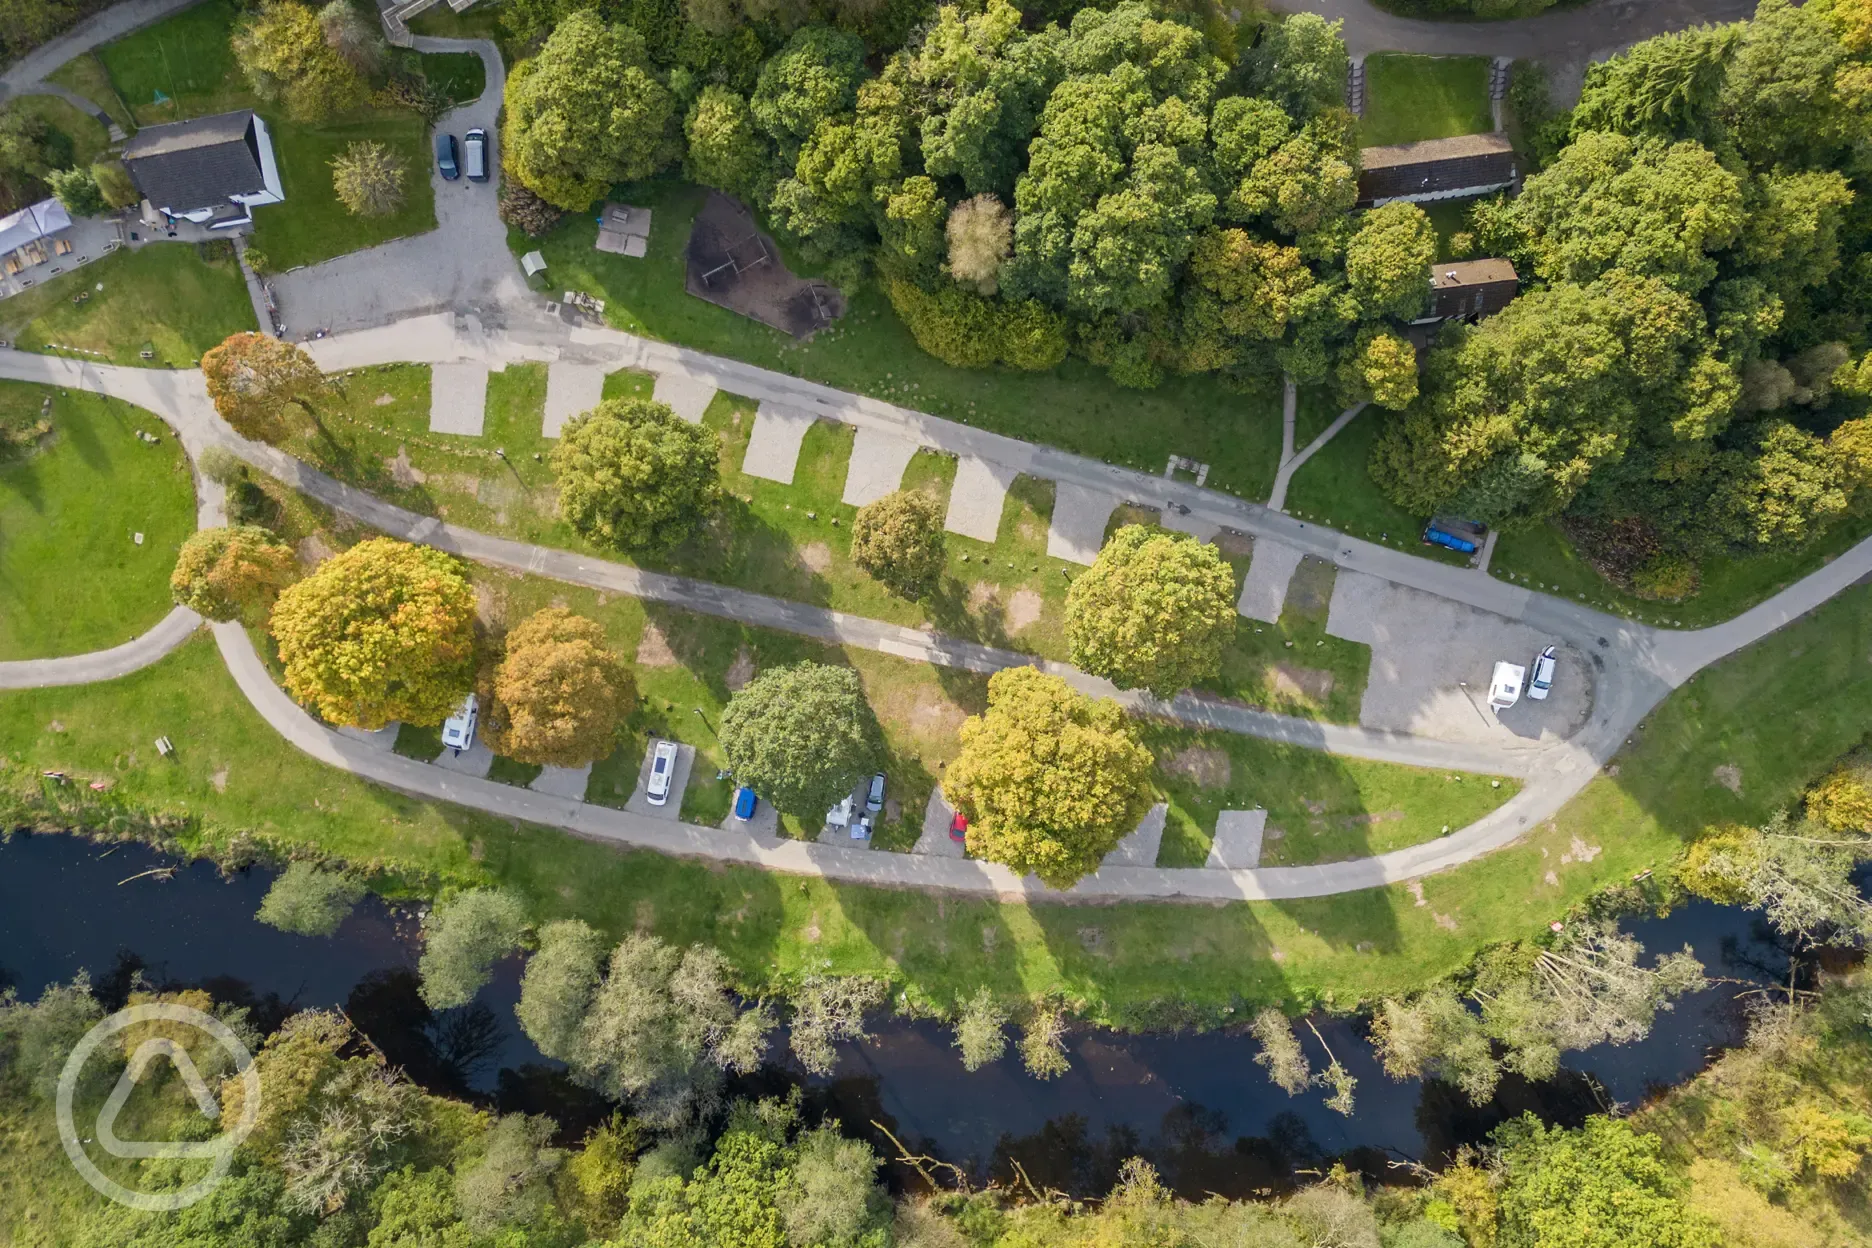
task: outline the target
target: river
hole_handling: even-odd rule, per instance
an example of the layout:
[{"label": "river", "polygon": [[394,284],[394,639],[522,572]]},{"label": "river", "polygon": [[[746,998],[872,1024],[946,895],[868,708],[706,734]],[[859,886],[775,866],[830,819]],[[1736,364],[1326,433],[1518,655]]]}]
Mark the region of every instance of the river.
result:
[{"label": "river", "polygon": [[[1697,1073],[1716,1050],[1741,1039],[1739,987],[1729,983],[1686,998],[1641,1043],[1576,1052],[1559,1080],[1536,1085],[1509,1076],[1493,1102],[1477,1109],[1442,1083],[1387,1079],[1353,1022],[1316,1019],[1327,1042],[1358,1080],[1354,1115],[1333,1113],[1317,1090],[1292,1099],[1274,1087],[1253,1060],[1254,1041],[1233,1032],[1138,1036],[1085,1028],[1070,1036],[1072,1072],[1048,1083],[1027,1077],[1014,1056],[973,1073],[965,1072],[943,1026],[878,1016],[869,1042],[842,1045],[839,1069],[828,1079],[807,1077],[784,1059],[737,1085],[737,1092],[777,1092],[801,1084],[811,1112],[833,1114],[889,1152],[875,1121],[912,1149],[1002,1179],[1020,1167],[1034,1184],[1082,1195],[1103,1193],[1126,1157],[1143,1154],[1183,1194],[1241,1196],[1290,1182],[1295,1171],[1341,1159],[1375,1179],[1407,1177],[1394,1163],[1443,1164],[1461,1144],[1480,1142],[1497,1123],[1526,1111],[1569,1126],[1608,1105],[1633,1103]],[[144,846],[99,846],[71,836],[21,834],[0,846],[0,983],[30,1000],[48,985],[87,970],[110,1009],[120,1003],[135,970],[162,987],[198,986],[250,1008],[263,1031],[295,1008],[341,1007],[390,1057],[431,1090],[468,1097],[503,1111],[552,1112],[574,1137],[613,1109],[577,1088],[520,1033],[513,1014],[522,964],[509,958],[472,1005],[434,1016],[415,993],[419,924],[410,914],[368,898],[331,939],[286,935],[253,919],[272,874],[256,868],[227,879],[209,863],[176,864]],[[1627,925],[1652,955],[1690,944],[1712,977],[1783,982],[1788,954],[1757,919],[1741,911],[1700,902]],[[170,878],[141,874],[172,865]]]}]

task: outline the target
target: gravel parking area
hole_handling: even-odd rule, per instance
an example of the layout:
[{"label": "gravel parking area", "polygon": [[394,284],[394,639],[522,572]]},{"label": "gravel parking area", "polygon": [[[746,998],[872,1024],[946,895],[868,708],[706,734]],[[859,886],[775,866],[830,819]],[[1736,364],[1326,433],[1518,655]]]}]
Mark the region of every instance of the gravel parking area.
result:
[{"label": "gravel parking area", "polygon": [[657,375],[653,391],[653,399],[670,407],[677,416],[692,424],[699,424],[718,390],[712,381],[681,372],[669,371]]},{"label": "gravel parking area", "polygon": [[1250,565],[1238,601],[1238,613],[1247,618],[1273,623],[1279,620],[1293,575],[1304,557],[1303,552],[1265,537],[1259,537],[1254,540]]},{"label": "gravel parking area", "polygon": [[543,437],[558,438],[567,421],[596,407],[601,400],[606,371],[603,366],[559,361],[549,363],[543,427]]},{"label": "gravel parking area", "polygon": [[1115,495],[1067,482],[1058,482],[1048,541],[1048,556],[1092,565],[1103,543],[1105,530],[1112,513],[1122,500]]},{"label": "gravel parking area", "polygon": [[590,763],[576,769],[549,765],[543,766],[540,773],[528,786],[532,791],[583,802],[593,767]]},{"label": "gravel parking area", "polygon": [[907,467],[919,448],[916,442],[868,427],[858,427],[855,433],[842,500],[847,505],[862,507],[897,490]]},{"label": "gravel parking area", "polygon": [[624,808],[631,813],[675,821],[679,819],[684,795],[695,756],[694,746],[679,743],[677,756],[671,776],[671,785],[667,801],[661,805],[653,805],[648,801],[647,790],[650,770],[659,741],[653,737],[648,743],[634,792]]},{"label": "gravel parking area", "polygon": [[432,366],[430,432],[479,437],[484,430],[486,399],[489,371],[486,365],[477,363],[439,363]]},{"label": "gravel parking area", "polygon": [[1103,859],[1103,866],[1155,866],[1167,820],[1167,805],[1160,802],[1151,807],[1133,832],[1124,837]]},{"label": "gravel parking area", "polygon": [[1017,470],[965,455],[959,459],[945,524],[945,530],[992,544],[996,541],[1008,491],[1018,474]]},{"label": "gravel parking area", "polygon": [[1522,745],[1562,741],[1583,726],[1591,710],[1594,678],[1591,663],[1570,646],[1561,645],[1554,689],[1544,702],[1523,695],[1519,703],[1498,716],[1485,705],[1494,663],[1503,659],[1526,667],[1539,650],[1560,640],[1515,621],[1365,574],[1341,569],[1338,573],[1327,620],[1327,633],[1372,646],[1373,658],[1359,722],[1366,728],[1407,732],[1449,741]]},{"label": "gravel parking area", "polygon": [[813,416],[763,401],[758,407],[742,468],[745,474],[785,484],[792,484],[805,434],[814,422]]}]

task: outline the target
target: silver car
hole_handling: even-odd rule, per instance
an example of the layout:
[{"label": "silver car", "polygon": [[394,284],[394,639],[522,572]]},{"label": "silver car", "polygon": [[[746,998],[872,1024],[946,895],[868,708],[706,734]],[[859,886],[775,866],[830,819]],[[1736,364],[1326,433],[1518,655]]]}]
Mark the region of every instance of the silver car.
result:
[{"label": "silver car", "polygon": [[1549,696],[1554,680],[1557,668],[1557,647],[1550,645],[1537,655],[1530,666],[1527,694],[1532,700],[1544,700]]}]

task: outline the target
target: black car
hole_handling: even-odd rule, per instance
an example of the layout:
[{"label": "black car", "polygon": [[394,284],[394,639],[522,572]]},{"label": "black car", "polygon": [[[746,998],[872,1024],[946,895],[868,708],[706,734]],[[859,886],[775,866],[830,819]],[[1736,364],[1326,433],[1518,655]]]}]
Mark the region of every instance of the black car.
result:
[{"label": "black car", "polygon": [[483,129],[475,128],[467,132],[464,141],[465,174],[471,181],[484,182],[489,180],[487,145],[487,135]]},{"label": "black car", "polygon": [[442,176],[447,180],[457,180],[460,176],[456,138],[452,134],[439,132],[436,136],[435,145],[437,165]]}]

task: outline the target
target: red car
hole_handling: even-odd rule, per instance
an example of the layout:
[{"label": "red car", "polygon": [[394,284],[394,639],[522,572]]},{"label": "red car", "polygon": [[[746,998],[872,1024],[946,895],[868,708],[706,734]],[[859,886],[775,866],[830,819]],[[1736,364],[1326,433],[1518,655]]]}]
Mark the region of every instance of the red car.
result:
[{"label": "red car", "polygon": [[949,834],[951,839],[959,843],[965,843],[966,837],[966,831],[969,825],[966,816],[957,811],[953,816],[949,826]]}]

